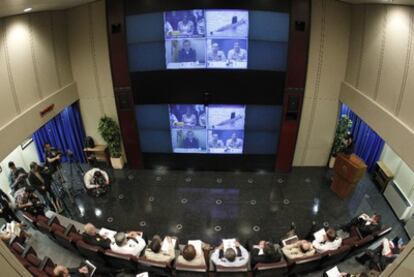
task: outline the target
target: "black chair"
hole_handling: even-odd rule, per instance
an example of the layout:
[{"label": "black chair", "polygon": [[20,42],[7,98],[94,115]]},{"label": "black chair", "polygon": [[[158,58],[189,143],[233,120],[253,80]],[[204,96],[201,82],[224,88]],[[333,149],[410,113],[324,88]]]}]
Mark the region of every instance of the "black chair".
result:
[{"label": "black chair", "polygon": [[76,243],[71,237],[66,235],[59,230],[56,231],[52,233],[57,243],[67,249],[72,251],[73,252],[77,253],[78,252],[78,248],[76,247]]},{"label": "black chair", "polygon": [[351,252],[352,248],[350,245],[344,245],[339,248],[339,249],[331,251],[328,251],[322,259],[321,262],[320,266],[323,268],[330,266],[336,265],[337,264],[341,261]]},{"label": "black chair", "polygon": [[76,246],[80,254],[84,257],[89,260],[91,260],[101,264],[105,264],[105,260],[103,257],[103,249],[100,247],[89,245],[81,240],[76,242]]},{"label": "black chair", "polygon": [[285,261],[278,261],[280,262],[268,263],[259,263],[255,265],[254,270],[254,276],[267,277],[278,277],[287,276],[288,272],[288,263]]},{"label": "black chair", "polygon": [[315,255],[308,257],[296,259],[293,262],[292,266],[291,266],[289,271],[289,275],[301,274],[310,272],[318,268],[324,255],[322,254],[315,254]]},{"label": "black chair", "polygon": [[26,255],[26,257],[24,257],[27,262],[32,266],[37,267],[35,268],[39,268],[42,262],[42,261],[39,257],[35,255],[30,253],[31,254]]},{"label": "black chair", "polygon": [[138,270],[147,270],[150,272],[150,276],[154,275],[155,276],[172,276],[171,264],[170,263],[160,262],[149,260],[144,257],[139,257],[138,260]]},{"label": "black chair", "polygon": [[130,255],[126,255],[117,253],[110,250],[105,250],[104,253],[104,258],[108,265],[114,268],[119,269],[123,269],[129,272],[137,272],[137,258]]}]

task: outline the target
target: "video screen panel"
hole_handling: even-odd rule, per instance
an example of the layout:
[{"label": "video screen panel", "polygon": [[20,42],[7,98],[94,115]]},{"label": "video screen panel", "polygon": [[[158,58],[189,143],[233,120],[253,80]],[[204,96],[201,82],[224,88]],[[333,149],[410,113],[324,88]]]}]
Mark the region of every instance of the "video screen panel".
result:
[{"label": "video screen panel", "polygon": [[188,10],[184,11],[170,11],[164,13],[164,31],[165,45],[166,69],[185,69],[208,68],[246,69],[248,65],[248,51],[249,15],[248,11],[236,10]]},{"label": "video screen panel", "polygon": [[245,105],[169,105],[169,114],[173,153],[200,153],[223,154],[243,154],[244,136],[245,114]]}]

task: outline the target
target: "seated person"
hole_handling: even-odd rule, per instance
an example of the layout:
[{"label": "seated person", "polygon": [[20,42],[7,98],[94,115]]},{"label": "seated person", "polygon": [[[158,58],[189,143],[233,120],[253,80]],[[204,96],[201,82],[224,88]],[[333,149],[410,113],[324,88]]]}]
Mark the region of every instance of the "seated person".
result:
[{"label": "seated person", "polygon": [[45,206],[40,200],[34,193],[34,189],[31,187],[24,187],[16,191],[15,198],[16,207],[21,210],[28,213],[33,216],[43,215],[44,216],[45,215],[44,210]]},{"label": "seated person", "polygon": [[325,235],[320,239],[315,239],[312,243],[313,246],[319,254],[327,251],[334,250],[338,249],[341,245],[342,244],[342,240],[339,236],[338,238],[336,231],[332,228],[328,228]]},{"label": "seated person", "polygon": [[108,192],[107,191],[109,187],[109,178],[108,174],[104,171],[99,169],[100,168],[93,168],[91,169],[85,173],[84,178],[84,182],[85,186],[89,192],[91,192],[93,195],[98,196],[103,193]]},{"label": "seated person", "polygon": [[229,247],[225,249],[223,243],[218,247],[216,249],[211,256],[211,260],[216,266],[231,267],[240,267],[244,266],[248,263],[249,259],[249,254],[247,250],[236,240],[233,247]]},{"label": "seated person", "polygon": [[385,238],[382,240],[381,245],[374,250],[367,249],[363,255],[355,258],[360,264],[365,265],[366,262],[369,262],[371,268],[375,268],[375,265],[380,265],[381,269],[385,269],[389,264],[393,262],[400,253],[405,247],[400,239],[397,237],[392,240]]},{"label": "seated person", "polygon": [[140,256],[143,249],[145,248],[146,244],[145,240],[142,237],[142,232],[141,232],[132,231],[127,233],[123,232],[119,232],[115,234],[114,239],[110,246],[111,250],[115,252],[120,254],[124,254],[136,256]]},{"label": "seated person", "polygon": [[340,228],[349,233],[350,232],[352,227],[357,227],[363,237],[367,236],[380,230],[381,230],[381,216],[377,214],[373,214],[372,216],[368,216],[368,215],[364,213],[359,216],[354,218],[348,223],[342,226]]},{"label": "seated person", "polygon": [[188,241],[188,244],[183,247],[181,255],[179,255],[177,259],[177,263],[189,266],[206,266],[206,262],[203,249],[210,249],[209,245],[204,243],[200,240],[195,240],[191,241]]},{"label": "seated person", "polygon": [[146,249],[145,254],[145,258],[152,261],[163,262],[169,263],[173,260],[175,259],[175,244],[176,240],[169,236],[166,236],[163,241],[162,241],[160,236],[156,235],[152,238],[150,245]]},{"label": "seated person", "polygon": [[[53,271],[54,276],[61,277],[89,277],[91,273],[86,263],[84,262],[83,261],[79,267],[69,268],[66,267],[61,265],[56,265]],[[109,268],[106,267],[102,265],[96,265],[95,262],[89,262],[91,263],[96,267],[95,271],[93,275],[94,277],[103,276],[101,277],[106,277],[115,276],[116,270]]]},{"label": "seated person", "polygon": [[84,227],[84,232],[82,235],[84,243],[85,242],[91,245],[98,246],[106,250],[106,249],[110,249],[111,241],[109,238],[100,235],[94,225],[90,223],[86,223]]},{"label": "seated person", "polygon": [[11,200],[8,194],[7,194],[2,190],[0,188],[0,218],[4,218],[6,222],[10,222],[9,223],[13,221],[20,222],[15,213],[11,207]]},{"label": "seated person", "polygon": [[25,225],[15,221],[12,221],[12,222],[4,224],[0,229],[0,239],[4,242],[8,242],[12,239],[16,237],[17,237],[19,242],[20,240],[23,244],[27,238],[31,238],[32,236],[31,234],[24,231],[23,228]]},{"label": "seated person", "polygon": [[250,251],[251,255],[251,263],[253,267],[258,263],[271,263],[280,261],[282,257],[281,256],[280,252],[276,250],[275,245],[272,243],[265,241],[261,240],[258,245],[253,245],[252,247],[248,247]]},{"label": "seated person", "polygon": [[314,248],[310,242],[306,240],[300,240],[296,242],[288,245],[287,245],[282,248],[282,251],[285,256],[288,260],[292,260],[300,258],[308,257],[314,255],[316,252]]}]

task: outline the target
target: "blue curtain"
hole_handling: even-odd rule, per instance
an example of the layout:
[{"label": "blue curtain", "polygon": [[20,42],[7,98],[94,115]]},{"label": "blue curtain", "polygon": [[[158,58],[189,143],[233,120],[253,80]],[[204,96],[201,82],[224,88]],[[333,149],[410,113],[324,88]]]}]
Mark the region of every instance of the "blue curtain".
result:
[{"label": "blue curtain", "polygon": [[354,149],[355,154],[362,158],[368,166],[368,171],[371,171],[374,167],[375,163],[379,160],[382,150],[383,150],[384,142],[380,136],[374,131],[362,120],[346,105],[342,103],[341,110],[341,115],[348,115],[353,122],[351,130],[355,144]]},{"label": "blue curtain", "polygon": [[[85,158],[83,152],[85,134],[82,123],[79,108],[77,103],[67,107],[59,114],[39,129],[33,134],[33,139],[35,142],[37,151],[41,162],[45,162],[45,159],[43,147],[44,143],[49,142],[54,147],[65,153],[69,150],[73,152],[75,158],[80,162],[85,162]],[[69,159],[64,155],[61,160],[66,163]]]}]

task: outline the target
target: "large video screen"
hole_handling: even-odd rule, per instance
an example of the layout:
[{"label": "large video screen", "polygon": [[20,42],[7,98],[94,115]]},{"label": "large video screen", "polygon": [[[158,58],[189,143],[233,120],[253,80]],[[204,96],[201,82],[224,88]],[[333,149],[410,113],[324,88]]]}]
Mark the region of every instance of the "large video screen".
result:
[{"label": "large video screen", "polygon": [[227,154],[242,154],[244,142],[245,110],[245,105],[176,105],[169,105],[169,112],[172,147],[174,153],[194,153]]},{"label": "large video screen", "polygon": [[170,11],[164,13],[164,26],[166,66],[167,69],[188,69],[203,68],[246,69],[248,61],[248,44],[249,22],[249,15],[248,11],[240,10],[199,10]]}]

